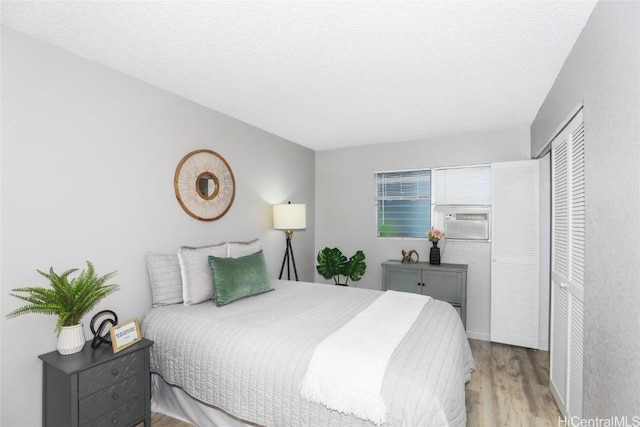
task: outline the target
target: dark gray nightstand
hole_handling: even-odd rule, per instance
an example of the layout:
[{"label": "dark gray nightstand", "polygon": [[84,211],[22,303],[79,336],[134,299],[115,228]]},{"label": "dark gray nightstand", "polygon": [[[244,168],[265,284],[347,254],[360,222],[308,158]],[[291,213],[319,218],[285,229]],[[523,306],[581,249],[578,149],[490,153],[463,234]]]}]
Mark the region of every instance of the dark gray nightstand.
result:
[{"label": "dark gray nightstand", "polygon": [[103,345],[93,350],[88,340],[82,351],[76,354],[63,356],[56,351],[38,356],[43,362],[43,427],[126,426],[133,426],[143,421],[146,427],[151,427],[150,400],[151,396],[149,358],[149,351],[154,342],[143,338],[141,341],[115,354],[110,346]]}]

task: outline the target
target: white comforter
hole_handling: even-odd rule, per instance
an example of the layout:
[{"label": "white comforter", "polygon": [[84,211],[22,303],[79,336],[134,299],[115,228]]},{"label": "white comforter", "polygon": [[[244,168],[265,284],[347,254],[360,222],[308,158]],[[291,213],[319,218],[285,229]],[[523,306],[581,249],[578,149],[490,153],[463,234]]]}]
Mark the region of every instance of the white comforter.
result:
[{"label": "white comforter", "polygon": [[[371,422],[333,411],[321,404],[308,401],[300,397],[300,385],[314,350],[319,343],[372,303],[382,292],[317,284],[274,280],[275,291],[244,299],[223,307],[217,307],[211,301],[193,306],[174,305],[155,308],[145,318],[142,325],[143,336],[156,342],[151,349],[151,370],[159,374],[169,383],[179,386],[192,396],[247,421],[267,426],[375,426]],[[392,356],[383,383],[383,395],[387,409],[387,426],[465,426],[466,420],[464,384],[469,380],[474,361],[459,316],[449,304],[431,299]]]}]

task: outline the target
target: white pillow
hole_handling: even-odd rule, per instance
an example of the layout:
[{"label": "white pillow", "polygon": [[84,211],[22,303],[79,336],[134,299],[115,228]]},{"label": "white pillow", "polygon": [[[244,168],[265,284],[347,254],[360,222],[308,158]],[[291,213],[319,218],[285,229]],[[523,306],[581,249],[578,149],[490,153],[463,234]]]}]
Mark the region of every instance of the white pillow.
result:
[{"label": "white pillow", "polygon": [[183,297],[181,271],[179,260],[177,254],[168,254],[152,253],[150,252],[146,254],[147,269],[152,293],[152,306],[155,307],[166,305],[181,303],[183,302]]},{"label": "white pillow", "polygon": [[208,260],[208,256],[227,257],[227,243],[221,243],[216,245],[203,247],[181,247],[178,254],[181,269],[182,287],[182,297],[185,305],[191,305],[200,303],[208,300],[214,298],[214,288],[213,277]]},{"label": "white pillow", "polygon": [[261,241],[258,239],[253,239],[255,240],[244,242],[228,242],[228,256],[232,258],[237,258],[245,256],[251,255],[258,252],[262,249]]}]

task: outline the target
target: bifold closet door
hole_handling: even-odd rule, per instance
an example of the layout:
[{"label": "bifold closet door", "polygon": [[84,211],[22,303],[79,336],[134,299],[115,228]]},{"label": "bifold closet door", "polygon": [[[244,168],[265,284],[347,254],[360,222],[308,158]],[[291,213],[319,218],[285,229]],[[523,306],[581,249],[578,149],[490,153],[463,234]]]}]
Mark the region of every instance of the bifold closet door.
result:
[{"label": "bifold closet door", "polygon": [[582,417],[583,376],[583,323],[585,204],[584,189],[584,126],[581,110],[554,140],[551,147],[552,189],[552,207],[551,308],[550,385],[552,393],[563,415],[569,417]]},{"label": "bifold closet door", "polygon": [[527,160],[492,164],[492,209],[491,318],[490,341],[538,349],[539,344],[539,215],[539,160]]}]

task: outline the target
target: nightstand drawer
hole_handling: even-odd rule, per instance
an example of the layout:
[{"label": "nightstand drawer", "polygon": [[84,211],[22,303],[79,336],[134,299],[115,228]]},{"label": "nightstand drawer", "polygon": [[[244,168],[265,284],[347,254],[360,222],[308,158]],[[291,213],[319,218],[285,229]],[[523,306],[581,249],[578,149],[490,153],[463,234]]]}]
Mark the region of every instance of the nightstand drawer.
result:
[{"label": "nightstand drawer", "polygon": [[104,414],[98,418],[93,419],[84,424],[80,424],[81,427],[102,427],[125,426],[130,426],[137,422],[140,422],[145,416],[145,403],[144,398],[136,398]]},{"label": "nightstand drawer", "polygon": [[83,398],[79,402],[79,421],[81,426],[94,419],[98,418],[112,410],[129,402],[136,399],[142,400],[144,396],[145,377],[141,376],[134,376]]},{"label": "nightstand drawer", "polygon": [[130,377],[140,374],[144,372],[144,352],[137,351],[127,355],[84,371],[80,372],[79,377],[79,398],[82,398],[97,391]]}]

